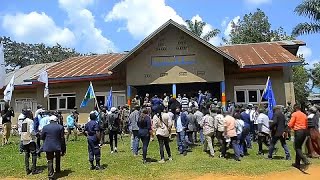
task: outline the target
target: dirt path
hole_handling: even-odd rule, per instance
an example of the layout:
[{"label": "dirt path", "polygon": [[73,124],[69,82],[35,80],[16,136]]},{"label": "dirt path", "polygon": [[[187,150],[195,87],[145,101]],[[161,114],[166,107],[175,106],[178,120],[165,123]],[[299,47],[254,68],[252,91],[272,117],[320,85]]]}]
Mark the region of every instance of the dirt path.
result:
[{"label": "dirt path", "polygon": [[308,174],[305,174],[300,171],[296,169],[294,169],[287,171],[268,174],[261,176],[229,176],[231,175],[224,176],[226,175],[208,174],[192,179],[193,180],[315,180],[320,179],[320,166],[312,166],[305,172]]}]

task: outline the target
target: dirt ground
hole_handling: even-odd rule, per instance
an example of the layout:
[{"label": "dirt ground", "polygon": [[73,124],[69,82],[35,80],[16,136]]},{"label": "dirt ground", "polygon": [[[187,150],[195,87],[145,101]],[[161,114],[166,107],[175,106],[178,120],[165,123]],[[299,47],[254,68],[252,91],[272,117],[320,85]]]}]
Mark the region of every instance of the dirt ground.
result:
[{"label": "dirt ground", "polygon": [[305,172],[307,173],[303,173],[297,169],[293,169],[288,171],[272,173],[261,176],[236,176],[211,174],[206,174],[206,175],[191,179],[189,180],[313,180],[320,179],[320,166],[310,166],[310,168]]}]

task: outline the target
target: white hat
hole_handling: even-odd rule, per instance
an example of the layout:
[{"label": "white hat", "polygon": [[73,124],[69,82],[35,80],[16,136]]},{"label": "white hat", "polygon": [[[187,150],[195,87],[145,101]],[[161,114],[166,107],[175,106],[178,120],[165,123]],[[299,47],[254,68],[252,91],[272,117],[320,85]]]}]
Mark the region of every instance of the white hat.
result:
[{"label": "white hat", "polygon": [[115,112],[117,109],[118,108],[112,107],[110,111],[113,112]]},{"label": "white hat", "polygon": [[50,121],[57,121],[59,119],[55,116],[53,115],[49,117]]}]

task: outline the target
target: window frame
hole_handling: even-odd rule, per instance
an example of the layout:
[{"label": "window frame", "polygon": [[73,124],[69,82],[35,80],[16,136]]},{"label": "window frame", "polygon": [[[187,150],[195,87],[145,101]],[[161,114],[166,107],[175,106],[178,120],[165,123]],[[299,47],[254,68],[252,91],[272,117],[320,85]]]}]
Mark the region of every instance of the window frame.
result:
[{"label": "window frame", "polygon": [[[72,110],[73,108],[72,109],[68,109],[68,98],[75,98],[75,106],[76,104],[76,93],[56,93],[54,94],[49,94],[48,101],[48,109],[51,110],[59,110],[57,111],[64,110]],[[56,105],[57,109],[51,109],[50,104],[50,99],[56,99]],[[60,101],[63,99],[65,99],[65,108],[61,108],[60,105]]]},{"label": "window frame", "polygon": [[[265,89],[265,85],[244,85],[242,86],[234,86],[234,102],[237,104],[247,104],[249,103],[254,104],[258,104],[262,96],[260,91],[263,91]],[[244,91],[245,93],[245,102],[238,102],[237,99],[236,92],[239,91]],[[249,99],[249,91],[256,91],[257,93],[257,102],[250,102]],[[261,103],[267,103],[267,101],[261,101]]]}]

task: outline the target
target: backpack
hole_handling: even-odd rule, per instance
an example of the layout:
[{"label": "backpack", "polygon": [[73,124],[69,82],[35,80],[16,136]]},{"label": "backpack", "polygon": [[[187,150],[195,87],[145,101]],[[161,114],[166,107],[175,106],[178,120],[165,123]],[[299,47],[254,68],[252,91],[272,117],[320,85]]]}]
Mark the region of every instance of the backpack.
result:
[{"label": "backpack", "polygon": [[109,126],[109,130],[112,131],[119,131],[119,117],[117,116],[118,115],[113,113],[109,115],[109,124],[110,122]]}]

